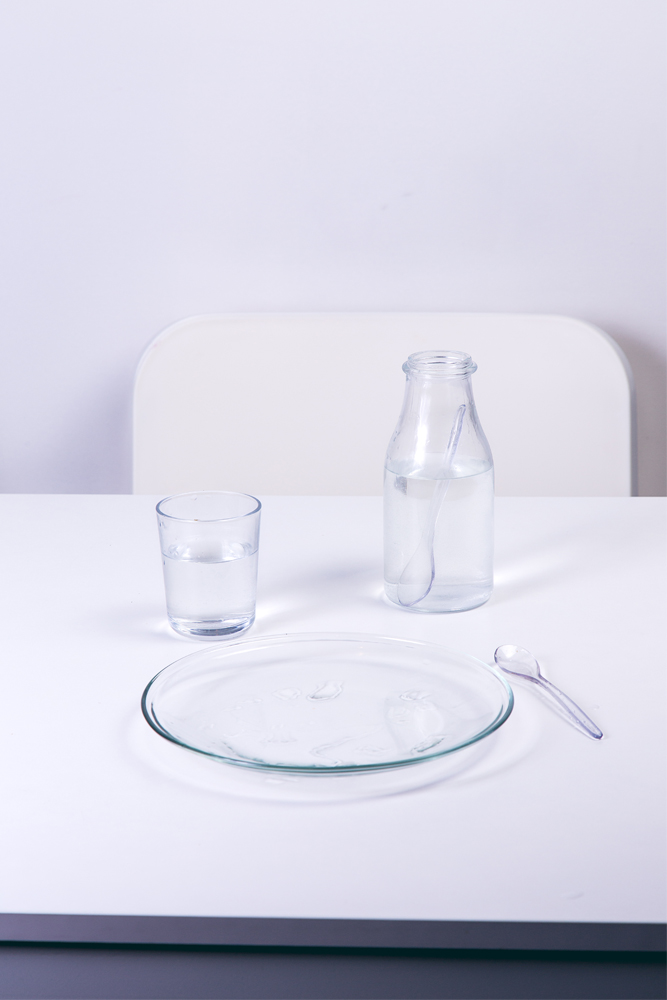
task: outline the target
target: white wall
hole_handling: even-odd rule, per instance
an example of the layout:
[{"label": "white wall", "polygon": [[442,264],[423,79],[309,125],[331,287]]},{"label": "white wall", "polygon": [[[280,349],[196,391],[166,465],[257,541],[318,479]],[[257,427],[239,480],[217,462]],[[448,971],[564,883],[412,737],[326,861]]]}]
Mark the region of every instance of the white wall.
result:
[{"label": "white wall", "polygon": [[664,8],[662,0],[4,0],[0,4],[0,196],[3,202],[0,244],[2,363],[0,367],[0,491],[126,492],[130,490],[130,398],[133,370],[144,346],[161,328],[189,314],[217,311],[391,309],[526,311],[568,313],[598,324],[618,340],[634,367],[639,399],[640,493],[665,491]]}]

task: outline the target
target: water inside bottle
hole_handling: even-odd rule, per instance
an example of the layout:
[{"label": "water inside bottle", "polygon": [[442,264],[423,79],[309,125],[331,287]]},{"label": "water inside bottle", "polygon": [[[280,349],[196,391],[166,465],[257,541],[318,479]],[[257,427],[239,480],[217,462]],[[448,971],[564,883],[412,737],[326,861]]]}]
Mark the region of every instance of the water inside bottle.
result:
[{"label": "water inside bottle", "polygon": [[[492,591],[494,474],[487,460],[471,460],[454,464],[451,470],[456,475],[448,480],[446,492],[438,509],[433,538],[435,576],[431,586],[424,598],[406,609],[424,612],[451,612],[469,610],[487,601]],[[398,594],[399,581],[428,531],[429,518],[432,514],[432,499],[438,478],[428,478],[429,467],[425,462],[425,469],[416,475],[408,469],[385,469],[384,498],[385,542],[385,591],[389,600],[402,607]],[[429,575],[424,576],[424,593],[428,589]]]}]

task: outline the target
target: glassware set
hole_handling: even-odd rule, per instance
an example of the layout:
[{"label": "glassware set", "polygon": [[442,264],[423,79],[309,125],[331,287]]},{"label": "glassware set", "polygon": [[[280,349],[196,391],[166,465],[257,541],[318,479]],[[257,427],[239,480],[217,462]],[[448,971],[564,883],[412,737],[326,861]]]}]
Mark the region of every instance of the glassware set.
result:
[{"label": "glassware set", "polygon": [[[180,659],[160,672],[143,691],[142,710],[149,725],[165,739],[212,759],[242,767],[296,773],[354,773],[393,769],[440,758],[480,741],[500,727],[512,712],[513,694],[501,670],[537,685],[571,724],[595,740],[603,734],[576,704],[543,677],[531,653],[513,645],[497,648],[494,667],[433,644],[368,635],[321,634],[266,637],[249,641],[237,638],[254,622],[261,502],[254,497],[240,493],[202,492],[167,497],[156,506],[169,622],[175,631],[190,638],[227,641]],[[462,612],[482,606],[492,596],[494,475],[492,455],[477,414],[470,377],[477,367],[469,355],[455,351],[426,351],[411,355],[403,366],[406,380],[403,406],[386,454],[384,477],[384,591],[390,603],[408,612],[439,614]]]}]

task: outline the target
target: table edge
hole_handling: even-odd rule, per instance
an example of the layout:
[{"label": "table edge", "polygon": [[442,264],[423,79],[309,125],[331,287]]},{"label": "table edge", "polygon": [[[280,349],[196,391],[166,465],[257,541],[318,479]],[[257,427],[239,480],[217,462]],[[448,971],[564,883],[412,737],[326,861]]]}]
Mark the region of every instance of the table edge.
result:
[{"label": "table edge", "polygon": [[667,925],[654,923],[393,920],[110,915],[0,913],[0,943],[85,944],[117,945],[288,948],[436,949],[465,950],[662,952],[667,950]]}]

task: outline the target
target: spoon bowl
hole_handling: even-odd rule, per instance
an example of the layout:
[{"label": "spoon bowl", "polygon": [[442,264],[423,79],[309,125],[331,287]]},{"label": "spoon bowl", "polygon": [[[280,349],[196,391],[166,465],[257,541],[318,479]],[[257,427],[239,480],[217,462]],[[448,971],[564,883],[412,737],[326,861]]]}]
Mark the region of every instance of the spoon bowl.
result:
[{"label": "spoon bowl", "polygon": [[538,661],[531,652],[522,647],[510,644],[506,644],[497,648],[494,656],[496,664],[503,670],[508,673],[535,679],[542,677]]}]

